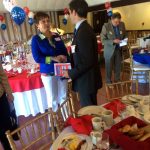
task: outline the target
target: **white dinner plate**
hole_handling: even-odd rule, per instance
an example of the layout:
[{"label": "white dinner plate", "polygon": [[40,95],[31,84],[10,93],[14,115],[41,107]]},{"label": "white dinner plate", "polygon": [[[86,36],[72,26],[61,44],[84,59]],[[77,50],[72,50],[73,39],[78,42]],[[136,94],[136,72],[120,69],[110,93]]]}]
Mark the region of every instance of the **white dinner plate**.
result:
[{"label": "white dinner plate", "polygon": [[140,95],[130,94],[132,95],[127,95],[122,97],[122,101],[130,101],[136,103],[137,103],[144,98],[142,97],[144,96]]},{"label": "white dinner plate", "polygon": [[103,111],[106,110],[104,107],[100,106],[88,106],[81,108],[78,112],[77,114],[80,116],[81,115],[96,115],[101,116]]},{"label": "white dinner plate", "polygon": [[[55,142],[54,142],[52,146],[52,150],[58,150],[58,148],[61,148],[61,144],[64,139],[68,139],[72,137],[73,136],[77,136],[77,137],[82,139],[83,141],[85,138],[86,142],[82,145],[80,150],[92,150],[93,146],[91,138],[89,136],[75,133],[67,133],[69,134],[65,134],[62,136],[57,138]],[[70,149],[65,149],[68,150]]]}]

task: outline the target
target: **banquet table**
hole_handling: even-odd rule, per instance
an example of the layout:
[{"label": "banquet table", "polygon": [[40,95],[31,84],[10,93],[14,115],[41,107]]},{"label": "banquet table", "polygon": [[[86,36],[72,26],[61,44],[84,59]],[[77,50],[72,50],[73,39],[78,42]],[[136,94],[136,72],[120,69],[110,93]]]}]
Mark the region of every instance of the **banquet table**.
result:
[{"label": "banquet table", "polygon": [[[56,139],[53,144],[50,148],[50,150],[54,150],[58,145],[58,142],[59,144],[61,140],[67,135],[72,134],[76,134],[75,130],[71,127],[73,126],[68,126],[65,128],[64,129]],[[91,106],[93,107],[93,111],[91,112],[89,110],[89,113],[93,113],[97,112],[95,111],[98,110],[98,106],[101,110],[102,109],[104,105],[111,104],[109,103],[105,103],[105,104],[97,106]],[[114,119],[114,124],[119,123],[117,122],[121,121],[121,119],[119,116]],[[114,149],[117,150],[123,150],[120,148],[116,148],[118,149]],[[82,111],[83,115],[86,115],[84,113],[88,112],[86,111],[83,113]],[[82,112],[80,111],[77,113],[81,115],[80,113]],[[112,148],[110,148],[110,150],[115,150]],[[84,135],[82,134],[78,134],[82,136]],[[88,137],[90,137],[89,135]]]},{"label": "banquet table", "polygon": [[[140,115],[135,106],[135,111],[134,115],[133,115],[133,111],[130,110],[129,117],[128,117],[125,119],[119,116],[116,116],[114,119],[114,123],[113,127],[122,125],[121,126],[126,123],[128,124],[129,122],[132,123],[130,122],[136,123],[133,121],[138,120],[137,123],[138,125],[139,123],[139,122],[145,126],[146,125],[146,121],[145,123],[143,115]],[[50,148],[50,150],[57,150],[61,143],[63,139],[69,135],[75,134],[81,136],[83,135],[77,133],[73,128],[73,126],[69,126],[65,128],[64,129],[57,138],[54,142],[53,144]],[[115,110],[117,110],[116,105],[118,105],[120,104],[118,100],[116,100],[99,106],[100,108],[103,107],[112,110],[115,114]],[[130,141],[130,139],[127,139],[127,137],[123,135],[123,136],[119,133],[120,138],[121,138],[125,139],[123,140],[124,145],[126,145],[125,141],[126,142],[130,145],[129,141],[130,142],[135,145],[133,146],[132,144],[131,147],[133,147],[135,149],[136,141]],[[114,137],[113,133],[113,131],[117,132],[115,130],[111,128],[109,131],[110,126],[109,128],[108,126],[106,133],[107,133],[111,134],[111,138],[117,137],[117,135],[115,132],[114,134],[116,134]],[[110,145],[110,150],[122,150],[122,148],[120,147],[115,147],[115,149],[113,145]],[[93,107],[93,111],[89,112],[91,113],[95,113],[95,109]],[[138,99],[134,99],[136,100],[136,103],[140,102],[139,101]],[[124,96],[124,100],[128,97],[126,96]],[[120,143],[121,140],[118,139],[117,141]],[[128,108],[131,108],[132,104],[131,106],[130,104]],[[130,147],[128,146],[126,146],[129,150]],[[137,115],[136,116],[136,118],[132,116]],[[87,108],[88,107],[85,107],[85,111]],[[137,97],[139,96],[140,98],[140,95],[137,95]],[[139,142],[138,144],[140,145],[141,143]],[[145,98],[148,98],[146,95]],[[82,112],[79,109],[80,113]],[[97,110],[97,106],[95,106],[96,108]],[[113,130],[110,132],[111,129]],[[130,100],[128,99],[126,99],[126,100]],[[147,150],[147,149],[148,148],[144,149]],[[131,97],[133,98],[132,95]],[[84,115],[86,114],[81,114]],[[78,117],[77,119],[79,119]],[[144,144],[143,142],[142,144]],[[135,101],[134,102],[135,104]],[[127,108],[127,105],[126,106]],[[92,142],[92,139],[91,140]]]},{"label": "banquet table", "polygon": [[39,72],[32,74],[29,75],[26,71],[21,72],[23,73],[17,74],[11,74],[7,73],[8,77],[8,80],[13,91],[14,99],[14,103],[16,111],[17,116],[23,115],[26,116],[32,115],[34,116],[39,113],[44,113],[45,111],[48,107],[46,99],[46,95],[45,90],[43,84],[41,80],[40,74]]},{"label": "banquet table", "polygon": [[147,71],[150,75],[150,53],[134,53],[133,56],[133,67],[136,72],[137,69],[138,73],[138,76],[133,76],[133,80],[134,79],[138,80],[139,83],[147,83],[150,81],[144,76],[147,76]]}]

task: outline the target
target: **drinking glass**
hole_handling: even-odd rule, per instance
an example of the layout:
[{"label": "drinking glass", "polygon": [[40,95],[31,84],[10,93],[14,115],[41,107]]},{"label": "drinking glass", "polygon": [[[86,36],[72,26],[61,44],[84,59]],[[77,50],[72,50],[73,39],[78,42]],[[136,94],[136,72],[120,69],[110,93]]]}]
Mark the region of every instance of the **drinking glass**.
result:
[{"label": "drinking glass", "polygon": [[97,144],[97,148],[99,148],[101,150],[109,150],[109,144],[110,146],[109,141],[109,135],[107,133],[103,133],[102,136],[101,142],[100,140]]}]

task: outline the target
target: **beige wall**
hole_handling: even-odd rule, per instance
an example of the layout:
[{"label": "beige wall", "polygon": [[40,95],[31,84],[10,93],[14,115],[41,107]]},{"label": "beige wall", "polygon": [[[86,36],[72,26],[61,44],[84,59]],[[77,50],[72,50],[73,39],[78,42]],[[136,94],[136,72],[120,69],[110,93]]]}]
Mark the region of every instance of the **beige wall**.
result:
[{"label": "beige wall", "polygon": [[[115,8],[114,7],[113,12],[119,11],[117,12],[120,12],[122,16],[122,20],[125,22],[127,30],[150,30],[150,2],[145,2],[147,3],[144,3],[132,5],[121,7]],[[141,24],[144,23],[144,25]]]},{"label": "beige wall", "polygon": [[[59,15],[60,28],[64,30],[66,34],[67,33],[70,33],[74,31],[74,24],[73,26],[71,22],[69,18],[67,24],[68,25],[64,25],[62,22],[62,19],[65,17],[62,15],[60,17]],[[91,26],[93,22],[92,18],[92,14],[93,13],[89,12],[87,17],[87,21],[88,21]]]}]

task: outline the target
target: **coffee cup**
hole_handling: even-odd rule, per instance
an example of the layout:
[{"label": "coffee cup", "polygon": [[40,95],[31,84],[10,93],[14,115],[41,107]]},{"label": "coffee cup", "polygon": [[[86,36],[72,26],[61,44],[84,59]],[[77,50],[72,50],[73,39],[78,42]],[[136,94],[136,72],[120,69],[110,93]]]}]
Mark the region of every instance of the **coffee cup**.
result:
[{"label": "coffee cup", "polygon": [[96,131],[100,131],[102,128],[102,124],[103,126],[102,122],[102,118],[98,117],[94,117],[93,119],[92,117],[92,121],[93,129]]},{"label": "coffee cup", "polygon": [[35,69],[33,67],[30,72],[31,74],[35,73]]},{"label": "coffee cup", "polygon": [[128,113],[132,115],[135,114],[135,110],[133,106],[132,105],[128,105],[127,107],[126,105],[126,109]]},{"label": "coffee cup", "polygon": [[18,68],[17,69],[18,73],[22,73],[22,68],[20,67]]},{"label": "coffee cup", "polygon": [[14,67],[13,70],[13,72],[16,72],[17,70],[18,69]]},{"label": "coffee cup", "polygon": [[110,110],[106,110],[102,112],[102,118],[104,122],[105,122],[108,127],[113,125],[114,123],[113,116],[113,112]]},{"label": "coffee cup", "polygon": [[9,62],[10,64],[11,60],[11,56],[10,55],[6,55],[8,56],[5,56],[6,60],[6,62]]},{"label": "coffee cup", "polygon": [[7,64],[5,67],[6,71],[10,71],[12,69],[12,65],[11,64]]},{"label": "coffee cup", "polygon": [[102,137],[102,136],[101,132],[96,131],[92,131],[90,134],[92,141],[92,142],[95,146],[97,143],[97,142],[101,141]]}]

